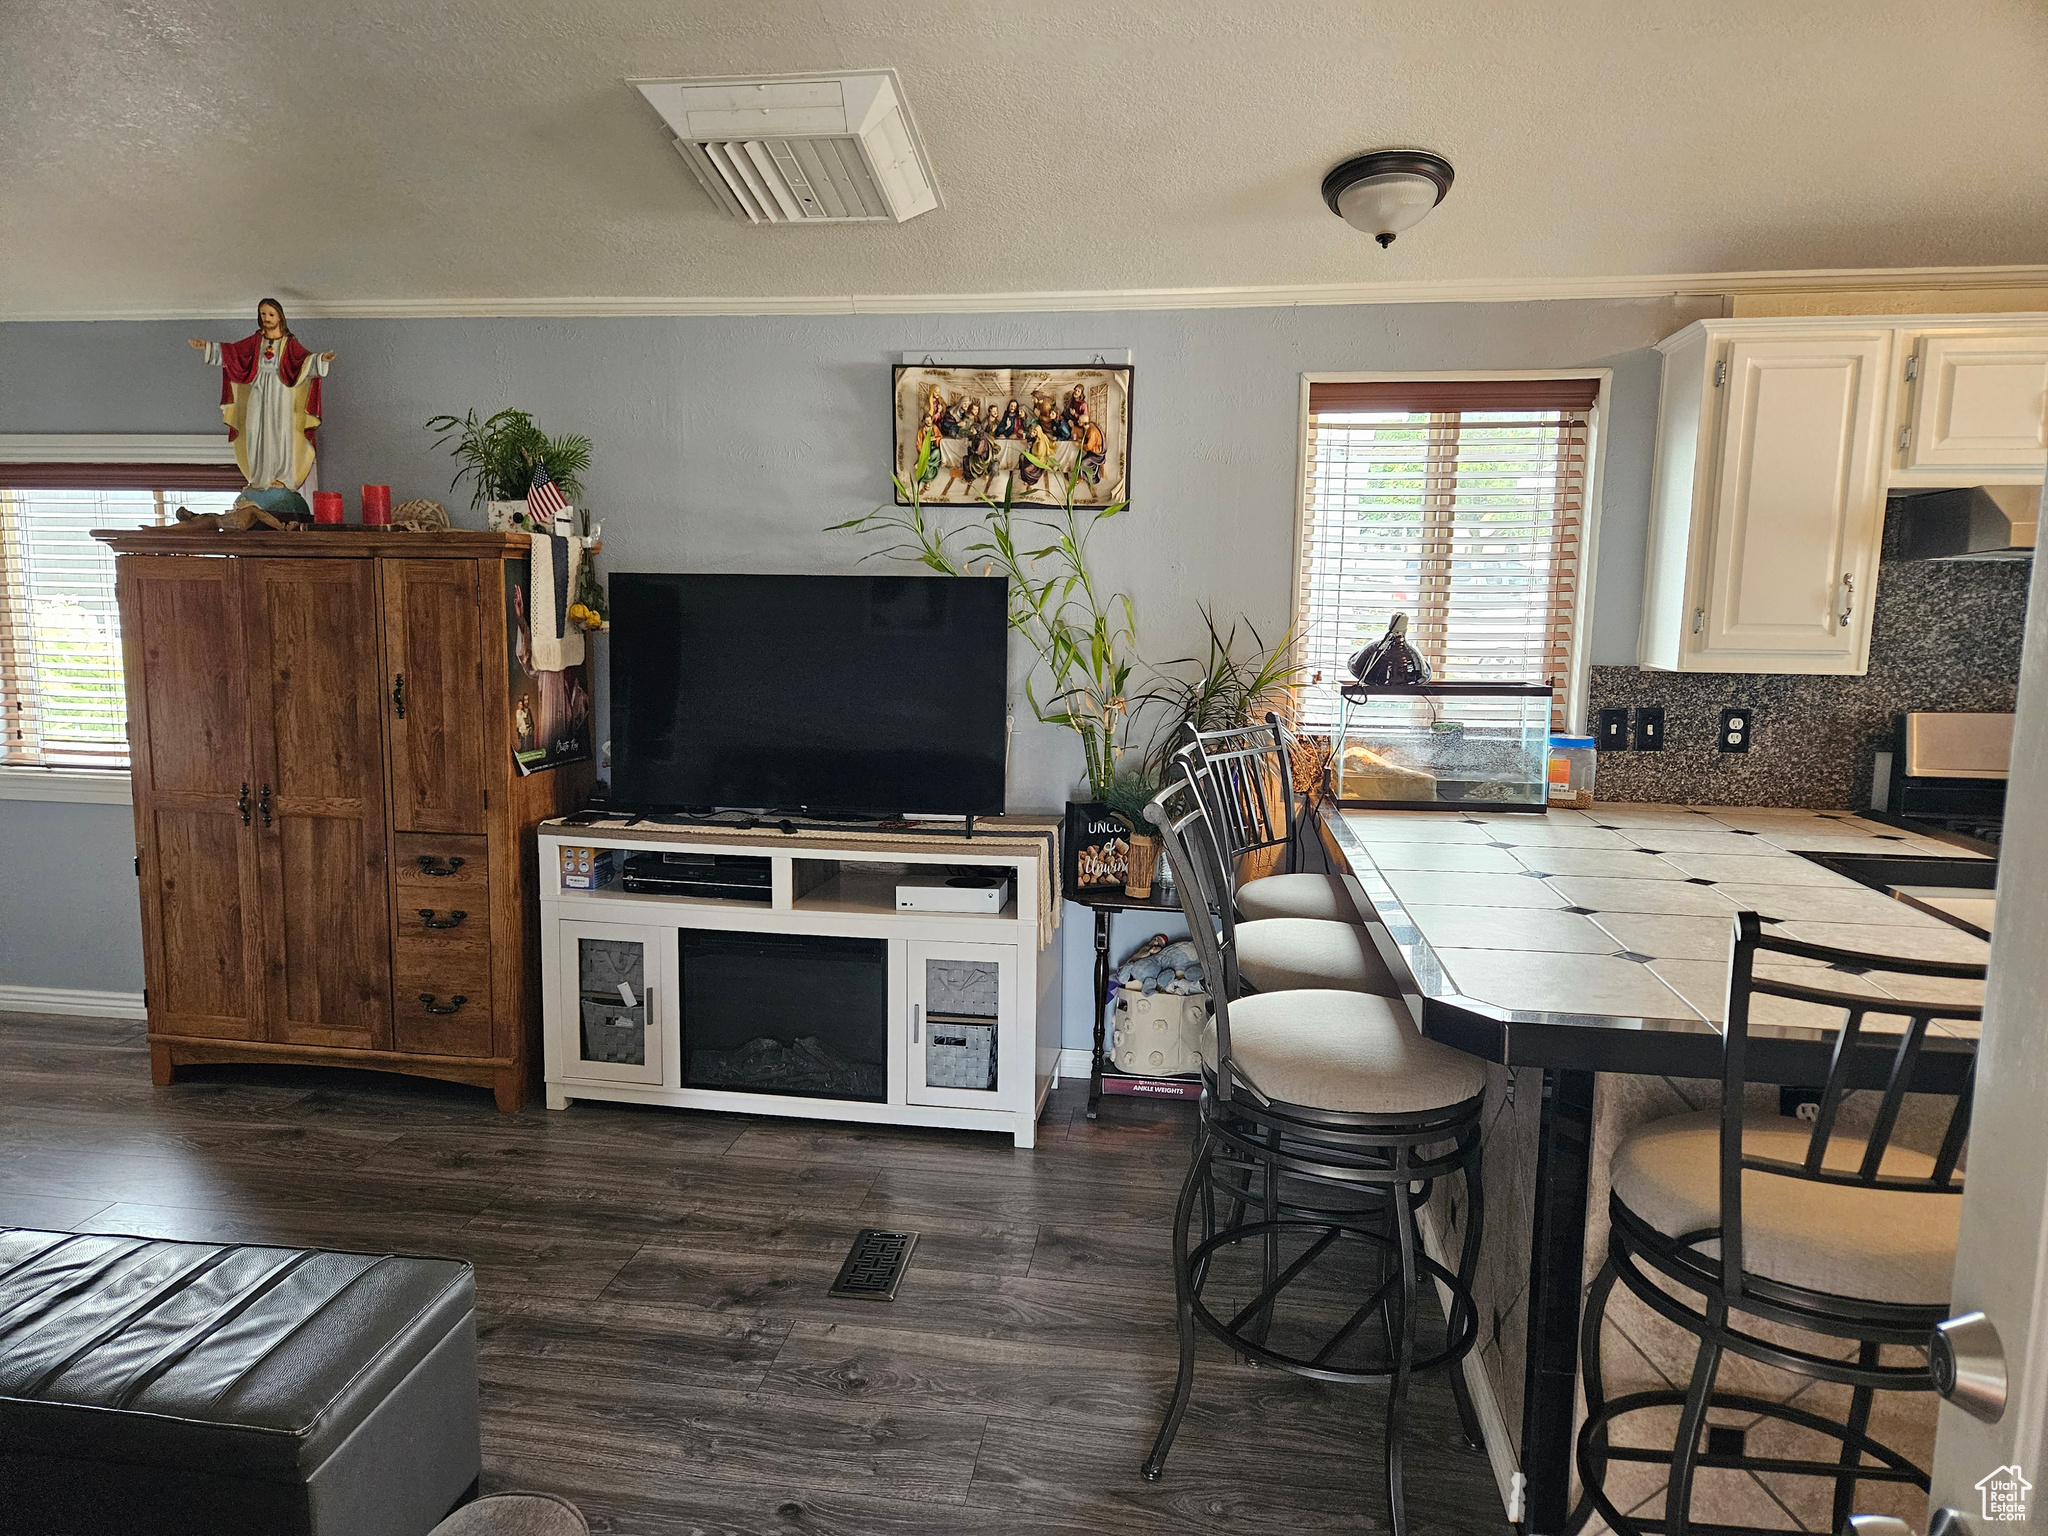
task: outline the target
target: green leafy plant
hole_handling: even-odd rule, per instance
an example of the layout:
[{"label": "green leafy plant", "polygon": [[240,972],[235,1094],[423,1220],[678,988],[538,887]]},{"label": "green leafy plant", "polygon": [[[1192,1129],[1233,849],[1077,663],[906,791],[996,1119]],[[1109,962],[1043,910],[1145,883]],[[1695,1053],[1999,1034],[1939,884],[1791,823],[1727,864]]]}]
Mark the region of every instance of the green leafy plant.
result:
[{"label": "green leafy plant", "polygon": [[1148,764],[1120,770],[1105,788],[1098,798],[1137,835],[1156,835],[1156,830],[1144,817],[1144,807],[1158,794],[1161,782],[1160,777]]},{"label": "green leafy plant", "polygon": [[582,475],[590,468],[592,448],[589,438],[578,433],[552,439],[540,430],[527,412],[508,409],[482,419],[473,408],[463,417],[445,414],[429,419],[425,429],[439,434],[434,447],[447,447],[461,465],[449,488],[454,491],[466,477],[472,479],[472,508],[494,501],[517,501],[528,496],[536,465],[544,461],[565,499],[576,503],[583,495]]},{"label": "green leafy plant", "polygon": [[[1163,717],[1146,756],[1146,767],[1156,780],[1163,778],[1170,754],[1185,742],[1189,731],[1205,732],[1245,727],[1260,721],[1269,710],[1288,715],[1305,666],[1294,659],[1296,634],[1291,630],[1271,647],[1248,619],[1233,622],[1227,633],[1220,630],[1213,612],[1205,606],[1201,610],[1208,637],[1206,656],[1178,658],[1158,670],[1159,684],[1147,693],[1147,699],[1159,704]],[[1240,654],[1239,623],[1250,636],[1250,649]],[[1197,671],[1176,675],[1166,669],[1191,667]]]},{"label": "green leafy plant", "polygon": [[[1089,796],[1101,800],[1116,776],[1131,709],[1126,691],[1136,657],[1135,614],[1128,594],[1100,592],[1089,569],[1087,545],[1095,529],[1125,509],[1125,501],[1077,508],[1074,497],[1082,476],[1067,476],[1060,506],[1043,517],[1019,516],[1013,504],[1015,476],[1009,478],[1000,504],[984,495],[968,526],[948,529],[924,513],[922,491],[937,460],[938,443],[926,438],[910,476],[891,476],[906,506],[887,505],[827,530],[890,535],[893,542],[862,557],[912,560],[943,574],[967,575],[975,568],[1009,577],[1010,625],[1035,652],[1036,664],[1024,687],[1036,719],[1074,731],[1081,741]],[[1026,453],[1023,458],[1047,474],[1060,474],[1053,464]]]}]

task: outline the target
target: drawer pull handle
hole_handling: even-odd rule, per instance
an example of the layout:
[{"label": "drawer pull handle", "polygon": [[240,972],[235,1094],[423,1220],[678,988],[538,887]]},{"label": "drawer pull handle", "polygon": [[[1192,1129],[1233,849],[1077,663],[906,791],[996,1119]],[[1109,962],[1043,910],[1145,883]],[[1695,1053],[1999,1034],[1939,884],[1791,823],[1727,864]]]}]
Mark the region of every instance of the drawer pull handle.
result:
[{"label": "drawer pull handle", "polygon": [[250,793],[250,785],[245,781],[241,784],[239,794],[236,802],[242,826],[251,825]]},{"label": "drawer pull handle", "polygon": [[417,862],[419,867],[427,876],[440,877],[452,876],[463,867],[466,861],[461,857],[449,857],[444,863],[433,855],[418,855]]},{"label": "drawer pull handle", "polygon": [[402,672],[395,675],[395,680],[391,696],[397,718],[403,719],[407,716],[404,692],[404,678]]},{"label": "drawer pull handle", "polygon": [[437,1015],[453,1015],[469,1000],[463,995],[459,994],[453,995],[447,1005],[436,1004],[434,993],[420,993],[419,999],[426,1012]]},{"label": "drawer pull handle", "polygon": [[271,788],[267,783],[261,786],[258,803],[259,811],[262,817],[263,825],[267,828],[272,826],[272,797]]},{"label": "drawer pull handle", "polygon": [[424,928],[440,930],[452,929],[460,925],[468,915],[465,911],[451,910],[446,920],[436,920],[434,909],[418,909]]}]

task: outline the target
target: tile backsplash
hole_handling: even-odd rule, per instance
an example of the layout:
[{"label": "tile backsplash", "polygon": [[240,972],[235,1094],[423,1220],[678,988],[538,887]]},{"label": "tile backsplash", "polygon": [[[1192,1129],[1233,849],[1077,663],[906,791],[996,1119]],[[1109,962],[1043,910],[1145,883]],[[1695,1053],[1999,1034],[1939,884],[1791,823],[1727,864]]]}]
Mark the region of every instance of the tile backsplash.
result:
[{"label": "tile backsplash", "polygon": [[[1676,673],[1629,666],[1591,668],[1587,729],[1603,707],[1663,706],[1666,744],[1660,752],[1602,752],[1596,790],[1602,800],[1855,809],[1868,806],[1873,753],[1888,744],[1895,714],[1919,710],[2010,711],[2015,704],[2031,562],[1919,562],[1900,559],[1902,503],[1888,508],[1867,675],[1858,677],[1767,674]],[[1749,752],[1722,754],[1717,747],[1720,710],[1745,705],[1756,712]]]}]

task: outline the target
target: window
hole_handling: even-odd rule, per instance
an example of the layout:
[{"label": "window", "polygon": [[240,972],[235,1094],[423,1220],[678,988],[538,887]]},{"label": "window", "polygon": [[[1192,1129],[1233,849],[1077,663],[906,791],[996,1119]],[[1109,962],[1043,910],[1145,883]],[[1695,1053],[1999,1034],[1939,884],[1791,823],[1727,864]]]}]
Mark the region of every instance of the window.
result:
[{"label": "window", "polygon": [[0,759],[0,768],[56,770],[125,770],[129,765],[120,631],[111,550],[90,537],[90,529],[155,526],[170,521],[181,504],[197,512],[226,510],[242,484],[232,464],[0,464]]},{"label": "window", "polygon": [[1598,378],[1310,382],[1296,613],[1305,675],[1321,677],[1302,694],[1303,728],[1332,726],[1348,657],[1384,631],[1395,612],[1409,614],[1409,636],[1440,681],[1550,682],[1556,689],[1553,720],[1562,727],[1573,675],[1591,416]]}]

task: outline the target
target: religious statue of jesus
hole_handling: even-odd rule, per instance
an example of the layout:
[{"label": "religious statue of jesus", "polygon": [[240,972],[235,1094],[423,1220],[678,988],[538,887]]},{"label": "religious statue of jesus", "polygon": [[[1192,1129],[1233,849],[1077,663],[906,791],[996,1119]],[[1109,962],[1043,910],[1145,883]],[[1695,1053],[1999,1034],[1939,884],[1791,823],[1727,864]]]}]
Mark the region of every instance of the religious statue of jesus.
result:
[{"label": "religious statue of jesus", "polygon": [[321,418],[320,382],[336,354],[332,350],[313,355],[293,336],[280,303],[265,297],[257,308],[257,332],[237,342],[219,343],[192,338],[188,345],[202,352],[208,365],[222,368],[221,408],[238,464],[249,487],[263,489],[280,486],[296,491],[315,488],[315,433]]}]

